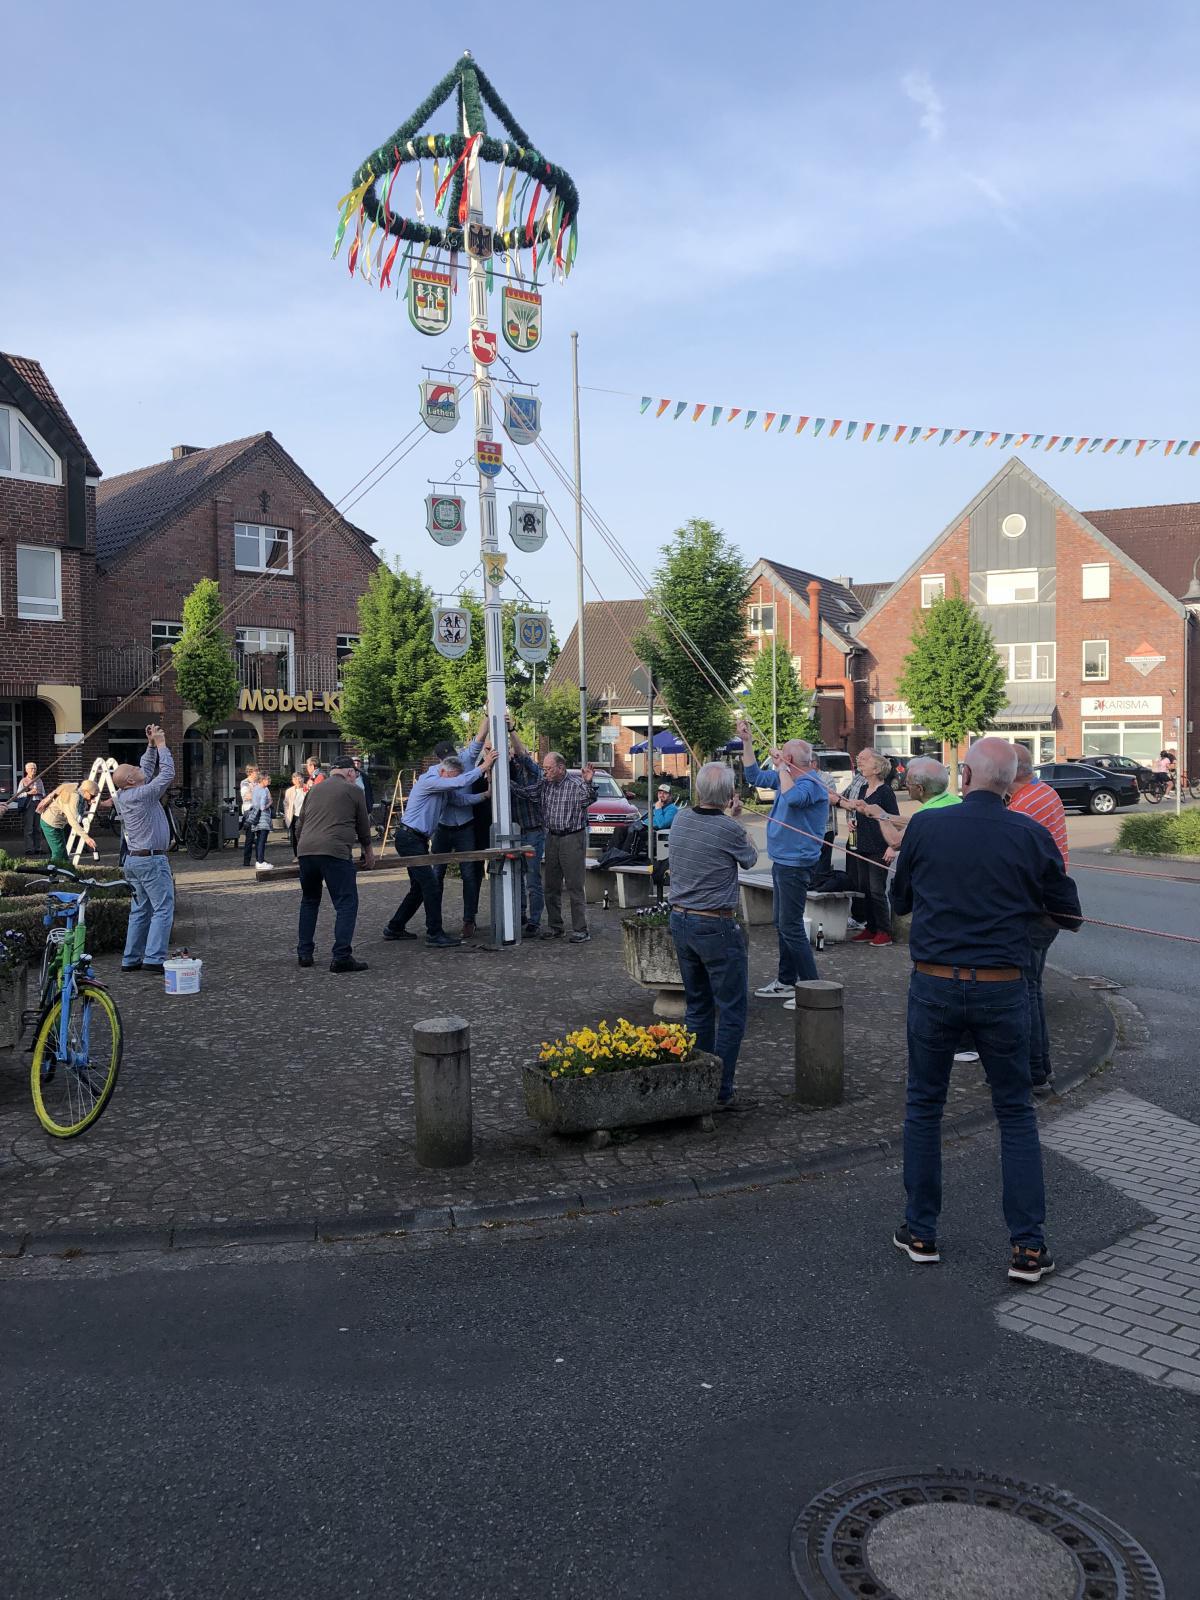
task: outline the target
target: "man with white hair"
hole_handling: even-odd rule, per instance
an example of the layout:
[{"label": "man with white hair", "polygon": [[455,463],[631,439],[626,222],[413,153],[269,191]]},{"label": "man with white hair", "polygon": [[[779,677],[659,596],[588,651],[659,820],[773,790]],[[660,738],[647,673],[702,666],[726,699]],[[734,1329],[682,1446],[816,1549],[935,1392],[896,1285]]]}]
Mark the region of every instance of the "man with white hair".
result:
[{"label": "man with white hair", "polygon": [[759,767],[753,751],[752,732],[746,719],[737,720],[737,733],[750,759],[745,768],[747,782],[777,791],[767,826],[767,847],[772,866],[774,920],[779,949],[777,978],[754,992],[759,997],[784,1000],[786,1009],[795,1009],[795,983],[819,978],[804,922],[807,893],[821,854],[830,803],[829,793],[816,770],[810,742],[798,738],[770,753],[776,770]]},{"label": "man with white hair", "polygon": [[735,796],[733,772],[721,762],[709,762],[699,769],[696,779],[696,806],[678,811],[670,829],[671,930],[686,993],[686,1027],[696,1034],[697,1048],[719,1054],[723,1068],[717,1107],[727,1109],[733,1105],[736,1064],[746,1025],[748,1002],[747,938],[736,920],[739,891],[738,868],[754,866],[758,850],[737,820],[742,806]]},{"label": "man with white hair", "polygon": [[1011,744],[989,736],[972,745],[963,764],[963,804],[909,819],[897,866],[892,898],[898,914],[912,913],[910,948],[913,964],[908,1003],[908,1077],[904,1145],[905,1220],[892,1240],[915,1263],[939,1261],[936,1230],[941,1204],[941,1122],[955,1051],[965,1032],[981,1055],[1000,1132],[1004,1212],[1012,1242],[1008,1277],[1034,1284],[1055,1267],[1044,1242],[1045,1198],[1040,1148],[1030,1080],[1029,1013],[1024,973],[1030,956],[1029,927],[1036,917],[1050,915],[1060,927],[1077,930],[1080,918],[1079,896],[1047,831],[1029,818],[1006,810],[1004,798],[1014,781],[1017,759]]},{"label": "man with white hair", "polygon": [[113,771],[113,784],[117,791],[116,810],[121,821],[126,854],[123,871],[134,888],[122,963],[122,972],[143,971],[162,975],[174,918],[175,895],[173,878],[168,860],[169,826],[162,802],[175,780],[175,765],[162,728],[152,724],[146,727],[147,747],[138,766],[122,763]]}]

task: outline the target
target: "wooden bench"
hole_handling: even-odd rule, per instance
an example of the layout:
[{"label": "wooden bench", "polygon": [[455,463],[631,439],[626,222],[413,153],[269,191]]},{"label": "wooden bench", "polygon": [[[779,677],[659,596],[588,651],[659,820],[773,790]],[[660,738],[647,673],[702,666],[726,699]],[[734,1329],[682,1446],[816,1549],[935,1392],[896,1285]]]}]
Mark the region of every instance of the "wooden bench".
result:
[{"label": "wooden bench", "polygon": [[[849,907],[853,896],[847,891],[808,891],[805,922],[810,939],[815,938],[818,928],[822,928],[826,944],[845,942],[848,936]],[[742,915],[747,927],[773,924],[773,881],[770,873],[752,869],[739,872],[740,898]]]}]

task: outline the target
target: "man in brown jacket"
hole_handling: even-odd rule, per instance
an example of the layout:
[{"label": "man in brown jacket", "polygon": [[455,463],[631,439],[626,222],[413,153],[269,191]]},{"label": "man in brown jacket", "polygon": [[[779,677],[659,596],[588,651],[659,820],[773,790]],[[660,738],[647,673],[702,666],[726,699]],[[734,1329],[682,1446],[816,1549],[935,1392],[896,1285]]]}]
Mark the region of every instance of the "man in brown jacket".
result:
[{"label": "man in brown jacket", "polygon": [[315,931],[322,898],[322,888],[327,886],[336,913],[330,972],[338,973],[367,971],[367,963],[354,959],[352,947],[358,904],[354,850],[356,842],[362,847],[365,869],[374,867],[374,853],[364,793],[356,784],[357,775],[351,757],[340,757],[332,763],[328,781],[313,786],[306,795],[298,819],[296,843],[302,898],[300,907],[297,955],[299,967],[313,967]]}]

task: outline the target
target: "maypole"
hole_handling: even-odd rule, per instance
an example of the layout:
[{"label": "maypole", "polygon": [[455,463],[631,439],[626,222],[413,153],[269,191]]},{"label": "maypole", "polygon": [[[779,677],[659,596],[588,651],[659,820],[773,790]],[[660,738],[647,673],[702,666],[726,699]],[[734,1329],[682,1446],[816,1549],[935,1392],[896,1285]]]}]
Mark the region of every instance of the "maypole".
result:
[{"label": "maypole", "polygon": [[[496,508],[497,478],[505,466],[502,442],[495,437],[493,366],[498,356],[498,334],[489,329],[489,298],[495,278],[502,280],[500,330],[511,350],[526,354],[542,343],[540,272],[564,282],[576,256],[578,194],[571,177],[539,152],[467,51],[415,112],[361,164],[344,199],[333,253],[336,257],[349,233],[348,271],[383,290],[409,270],[406,296],[409,318],[417,332],[433,337],[447,331],[452,323],[461,252],[467,251],[468,352],[473,372],[475,438],[489,738],[502,757],[508,748],[503,594],[508,554],[500,549]],[[444,368],[426,367],[419,414],[431,432],[447,433],[459,423],[457,350]],[[426,528],[436,543],[447,547],[462,540],[467,527],[465,500],[455,492],[459,459],[451,483],[436,483],[426,501]],[[459,605],[435,605],[432,621],[434,647],[451,660],[471,649],[471,614],[458,595]],[[493,932],[506,943],[520,938],[518,865],[507,858],[493,897]],[[532,445],[540,431],[540,401],[511,387],[504,393],[503,429],[514,446]],[[545,506],[519,497],[510,504],[510,538],[517,551],[532,555],[545,543]],[[525,662],[547,661],[551,635],[548,616],[533,610],[516,612],[513,648]],[[520,842],[513,830],[507,760],[493,769],[491,843],[502,848]],[[453,134],[424,132],[425,124],[454,96],[457,128]],[[484,164],[498,168],[494,224],[485,208]],[[402,215],[400,193],[411,180],[414,217]],[[484,104],[501,124],[503,138],[488,135]],[[521,382],[505,357],[511,385]]]}]

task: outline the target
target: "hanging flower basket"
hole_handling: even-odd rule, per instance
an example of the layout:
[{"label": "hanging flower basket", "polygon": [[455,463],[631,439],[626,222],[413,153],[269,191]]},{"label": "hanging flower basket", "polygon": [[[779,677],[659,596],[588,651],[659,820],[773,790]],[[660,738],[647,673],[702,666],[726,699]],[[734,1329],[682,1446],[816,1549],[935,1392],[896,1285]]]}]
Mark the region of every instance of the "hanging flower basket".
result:
[{"label": "hanging flower basket", "polygon": [[583,1133],[704,1115],[713,1109],[720,1086],[722,1065],[718,1056],[695,1050],[695,1037],[678,1024],[656,1024],[642,1028],[622,1019],[615,1025],[577,1030],[542,1046],[538,1062],[524,1069],[525,1104],[530,1117],[555,1133]]}]

